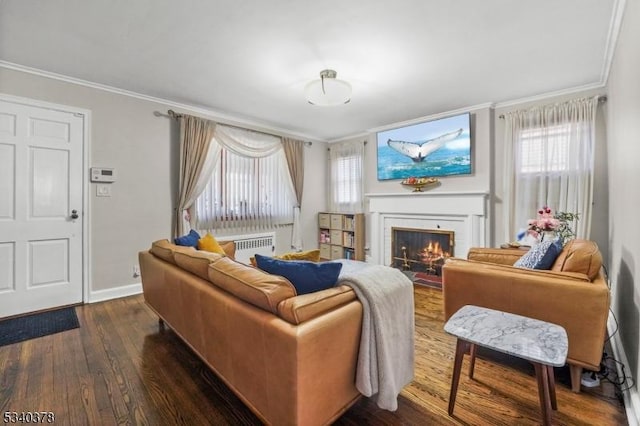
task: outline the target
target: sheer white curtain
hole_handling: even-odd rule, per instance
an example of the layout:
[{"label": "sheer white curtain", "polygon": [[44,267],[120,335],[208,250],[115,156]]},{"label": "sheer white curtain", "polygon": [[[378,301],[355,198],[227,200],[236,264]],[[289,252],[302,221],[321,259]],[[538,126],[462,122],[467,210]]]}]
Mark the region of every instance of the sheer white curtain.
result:
[{"label": "sheer white curtain", "polygon": [[329,165],[330,170],[329,177],[330,181],[329,190],[329,209],[334,212],[359,213],[363,211],[363,173],[364,145],[362,141],[349,142],[332,144],[329,147]]},{"label": "sheer white curtain", "polygon": [[240,230],[259,230],[292,223],[293,208],[295,204],[295,194],[289,173],[286,158],[280,138],[248,130],[218,125],[209,149],[209,153],[213,163],[211,167],[212,173],[208,176],[201,174],[203,189],[196,202],[197,228],[213,230],[229,229]]},{"label": "sheer white curtain", "polygon": [[584,98],[505,114],[505,179],[504,184],[505,204],[505,237],[512,241],[519,230],[526,227],[528,219],[535,218],[539,207],[548,206],[555,212],[559,211],[576,213],[580,215],[575,231],[578,238],[589,238],[591,226],[593,191],[595,131],[598,96],[590,98]]},{"label": "sheer white curtain", "polygon": [[192,207],[188,208],[189,214],[189,224],[192,229],[196,229],[197,227],[199,211],[198,206],[198,199],[209,183],[213,172],[217,164],[220,154],[222,148],[220,144],[216,143],[214,138],[212,138],[201,172],[196,183],[192,198],[190,200]]}]

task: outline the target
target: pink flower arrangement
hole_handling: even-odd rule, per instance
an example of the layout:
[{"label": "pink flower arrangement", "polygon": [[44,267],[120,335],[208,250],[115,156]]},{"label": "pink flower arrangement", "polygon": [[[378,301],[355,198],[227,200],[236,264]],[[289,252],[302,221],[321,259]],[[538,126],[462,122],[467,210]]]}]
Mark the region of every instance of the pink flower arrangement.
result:
[{"label": "pink flower arrangement", "polygon": [[550,208],[544,205],[538,212],[538,217],[535,219],[530,219],[528,222],[528,233],[532,235],[533,237],[538,238],[541,233],[547,231],[556,231],[560,228],[561,224],[560,220],[554,217]]}]

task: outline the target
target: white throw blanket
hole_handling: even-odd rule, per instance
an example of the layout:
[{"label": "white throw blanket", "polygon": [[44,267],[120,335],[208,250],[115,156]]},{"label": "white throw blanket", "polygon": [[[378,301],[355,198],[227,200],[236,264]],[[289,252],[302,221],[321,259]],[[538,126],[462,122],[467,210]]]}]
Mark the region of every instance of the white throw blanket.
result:
[{"label": "white throw blanket", "polygon": [[376,403],[380,408],[392,411],[398,409],[397,397],[403,387],[412,381],[414,376],[414,295],[412,282],[399,270],[385,266],[347,260],[340,260],[343,266],[337,283],[352,287],[363,306],[363,320],[356,379],[356,386],[360,393],[368,397],[376,395]]}]

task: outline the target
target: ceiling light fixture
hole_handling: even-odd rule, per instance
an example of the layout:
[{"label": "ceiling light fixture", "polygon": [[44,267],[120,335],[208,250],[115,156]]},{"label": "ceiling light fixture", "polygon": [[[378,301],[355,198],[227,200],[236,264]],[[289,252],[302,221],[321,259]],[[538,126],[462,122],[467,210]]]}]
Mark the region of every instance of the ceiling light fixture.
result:
[{"label": "ceiling light fixture", "polygon": [[305,90],[306,98],[310,104],[321,106],[331,106],[350,103],[352,90],[351,85],[347,82],[336,78],[337,74],[335,70],[326,69],[320,72],[320,79],[312,81],[306,85]]}]

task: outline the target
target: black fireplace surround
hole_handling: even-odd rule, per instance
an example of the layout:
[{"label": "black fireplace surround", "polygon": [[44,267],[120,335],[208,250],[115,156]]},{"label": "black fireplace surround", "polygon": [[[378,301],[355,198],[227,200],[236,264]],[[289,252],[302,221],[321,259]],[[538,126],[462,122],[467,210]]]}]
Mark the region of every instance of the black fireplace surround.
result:
[{"label": "black fireplace surround", "polygon": [[454,256],[454,232],[452,231],[437,229],[420,229],[392,227],[391,230],[392,235],[391,266],[404,271],[420,272],[440,277],[441,275],[442,266],[448,257]]}]

